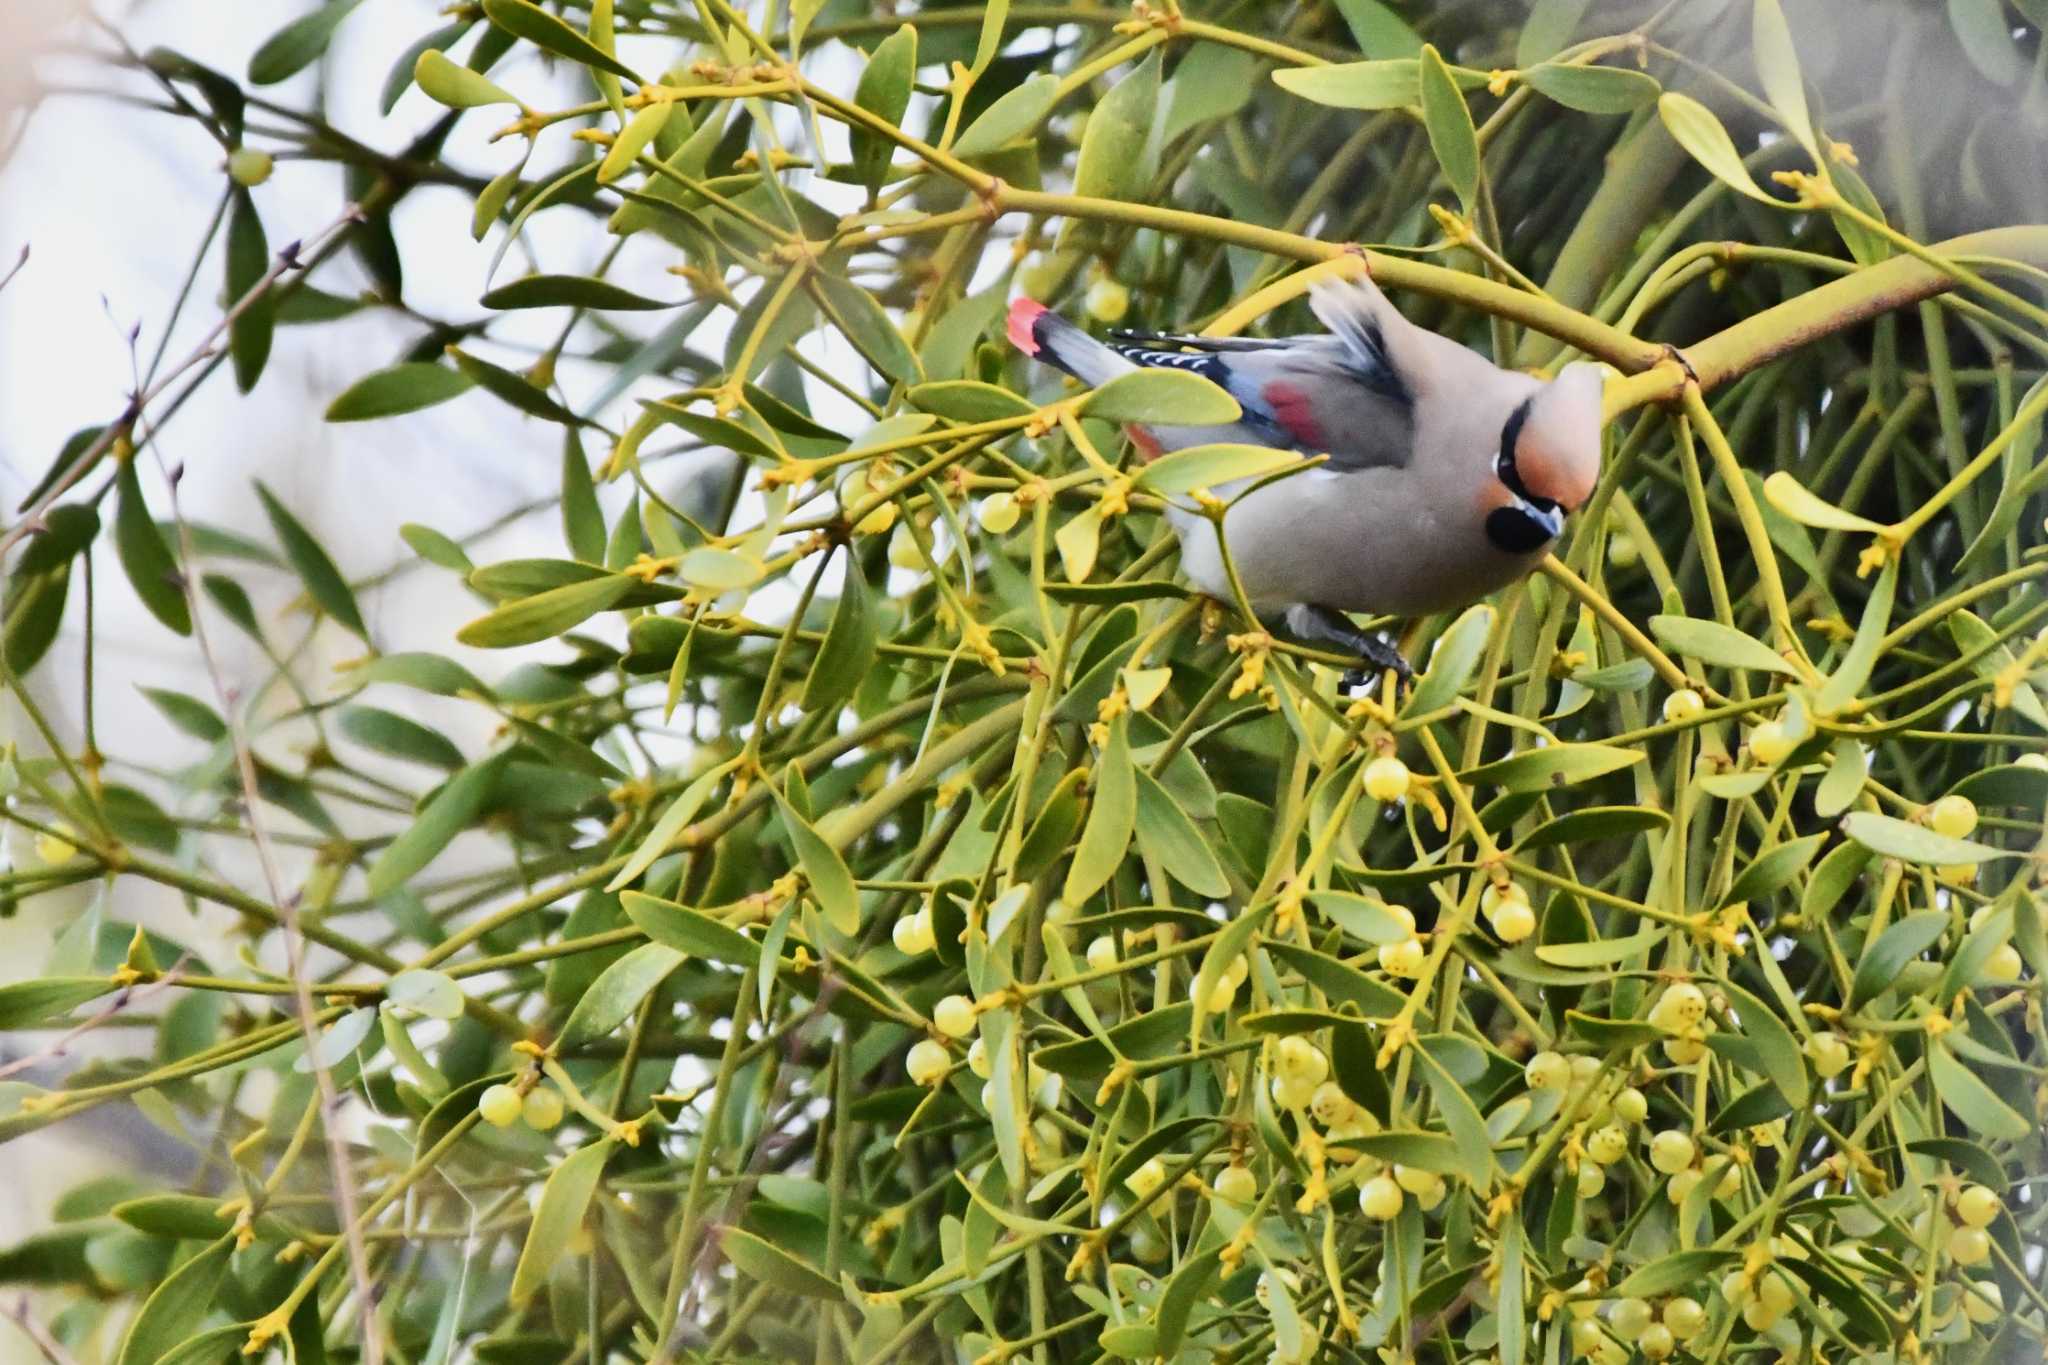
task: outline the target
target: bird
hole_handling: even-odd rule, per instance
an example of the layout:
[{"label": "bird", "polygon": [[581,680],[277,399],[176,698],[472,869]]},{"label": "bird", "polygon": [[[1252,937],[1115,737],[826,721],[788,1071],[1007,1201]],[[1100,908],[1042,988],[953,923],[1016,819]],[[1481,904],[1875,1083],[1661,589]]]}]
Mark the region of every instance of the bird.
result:
[{"label": "bird", "polygon": [[[1308,644],[1330,646],[1361,661],[1344,681],[1353,688],[1391,669],[1404,684],[1412,672],[1397,648],[1351,621],[1348,612],[1411,619],[1468,606],[1533,571],[1597,483],[1601,464],[1603,375],[1598,363],[1578,361],[1548,380],[1498,367],[1469,347],[1408,321],[1367,275],[1318,281],[1310,290],[1311,311],[1328,332],[1262,339],[1119,330],[1103,341],[1027,296],[1012,301],[1005,330],[1018,350],[1093,387],[1145,366],[1180,369],[1209,379],[1237,399],[1241,418],[1224,426],[1127,426],[1127,433],[1143,457],[1216,442],[1246,443],[1328,458],[1319,466],[1242,492],[1250,479],[1210,490],[1228,503],[1222,537],[1253,612]],[[1213,521],[1201,511],[1169,504],[1167,514],[1181,541],[1181,572],[1197,590],[1225,601],[1236,600]]]}]

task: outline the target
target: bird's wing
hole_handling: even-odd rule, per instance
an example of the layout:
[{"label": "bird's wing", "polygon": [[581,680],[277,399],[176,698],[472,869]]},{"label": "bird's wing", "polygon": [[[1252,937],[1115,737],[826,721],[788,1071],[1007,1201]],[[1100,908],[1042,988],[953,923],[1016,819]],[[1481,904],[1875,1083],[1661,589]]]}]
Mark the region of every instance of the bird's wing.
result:
[{"label": "bird's wing", "polygon": [[1203,374],[1238,398],[1247,423],[1258,426],[1266,443],[1312,455],[1327,455],[1332,468],[1349,469],[1406,465],[1413,442],[1413,426],[1406,392],[1361,369],[1345,346],[1333,337],[1291,338],[1289,344],[1232,353],[1174,352],[1120,348],[1120,352],[1140,364],[1165,364]]}]

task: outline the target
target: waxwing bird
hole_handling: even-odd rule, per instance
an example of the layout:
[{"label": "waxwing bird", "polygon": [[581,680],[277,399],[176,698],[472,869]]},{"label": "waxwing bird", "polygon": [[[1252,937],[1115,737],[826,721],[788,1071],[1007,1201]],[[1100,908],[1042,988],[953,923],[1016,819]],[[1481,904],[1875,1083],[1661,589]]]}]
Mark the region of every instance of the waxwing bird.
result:
[{"label": "waxwing bird", "polygon": [[[1600,471],[1602,377],[1597,364],[1575,363],[1551,381],[1499,368],[1468,348],[1409,322],[1368,278],[1317,284],[1310,306],[1329,332],[1261,340],[1118,331],[1105,343],[1026,297],[1012,302],[1008,336],[1022,351],[1093,386],[1140,367],[1174,367],[1204,376],[1236,397],[1243,415],[1230,426],[1149,426],[1129,433],[1147,456],[1212,442],[1250,443],[1328,457],[1325,464],[1243,494],[1224,516],[1223,539],[1253,609],[1307,641],[1331,644],[1379,668],[1408,674],[1398,652],[1342,615],[1349,612],[1412,618],[1467,605],[1529,574],[1594,487]],[[1213,522],[1196,512],[1173,508],[1167,513],[1181,540],[1183,572],[1197,589],[1227,601],[1234,598]],[[1211,490],[1227,502],[1246,485]]]}]

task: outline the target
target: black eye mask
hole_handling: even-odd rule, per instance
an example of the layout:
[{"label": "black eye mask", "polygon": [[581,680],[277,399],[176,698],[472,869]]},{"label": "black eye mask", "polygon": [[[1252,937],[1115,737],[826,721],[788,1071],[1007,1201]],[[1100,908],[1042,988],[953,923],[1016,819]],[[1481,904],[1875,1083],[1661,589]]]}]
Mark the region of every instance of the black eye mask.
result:
[{"label": "black eye mask", "polygon": [[1495,464],[1495,474],[1519,501],[1515,504],[1497,509],[1489,514],[1485,525],[1489,540],[1503,552],[1514,554],[1532,553],[1558,536],[1563,529],[1564,513],[1558,502],[1533,495],[1522,482],[1514,458],[1515,446],[1533,399],[1523,401],[1512,413],[1504,426]]}]

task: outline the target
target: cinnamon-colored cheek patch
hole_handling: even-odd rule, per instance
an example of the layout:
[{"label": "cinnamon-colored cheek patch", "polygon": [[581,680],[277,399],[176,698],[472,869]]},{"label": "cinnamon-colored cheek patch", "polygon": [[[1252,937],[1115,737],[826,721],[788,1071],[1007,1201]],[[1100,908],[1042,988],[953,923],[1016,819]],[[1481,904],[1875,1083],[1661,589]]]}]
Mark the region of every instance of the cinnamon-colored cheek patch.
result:
[{"label": "cinnamon-colored cheek patch", "polygon": [[1516,471],[1525,486],[1533,496],[1555,502],[1568,509],[1576,509],[1590,497],[1597,479],[1597,465],[1582,469],[1579,462],[1558,458],[1547,448],[1524,443],[1516,459]]}]

